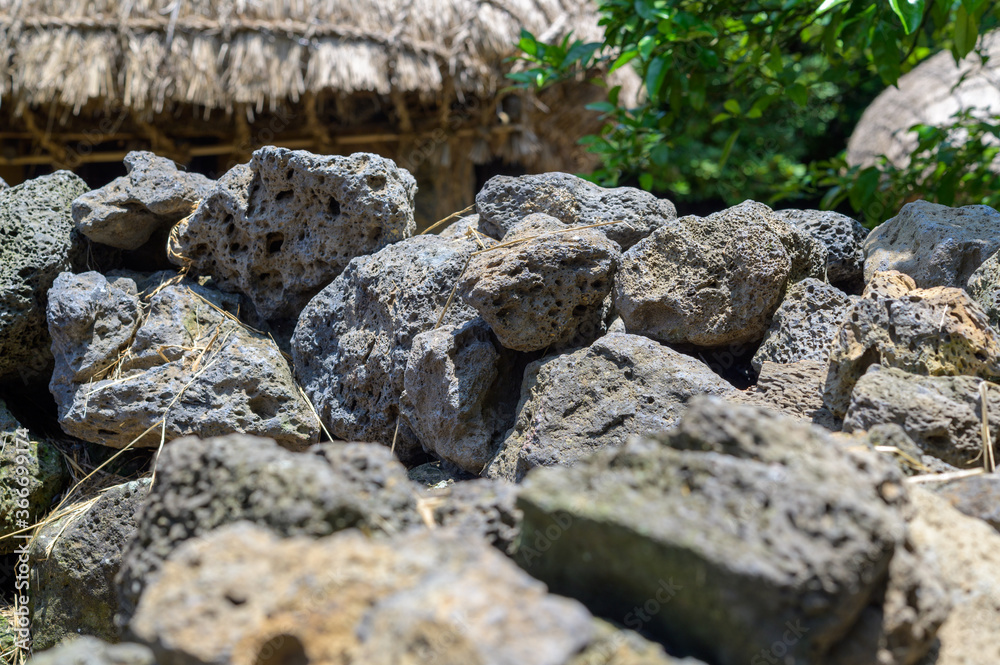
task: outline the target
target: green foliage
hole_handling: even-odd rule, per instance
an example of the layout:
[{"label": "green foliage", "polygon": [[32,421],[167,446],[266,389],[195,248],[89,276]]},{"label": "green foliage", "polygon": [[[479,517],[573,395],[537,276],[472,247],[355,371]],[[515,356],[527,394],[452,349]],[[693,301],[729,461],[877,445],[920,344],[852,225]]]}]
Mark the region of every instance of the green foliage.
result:
[{"label": "green foliage", "polygon": [[[606,123],[600,134],[581,139],[601,160],[601,167],[589,177],[605,186],[632,181],[647,189],[667,192],[681,200],[720,198],[731,204],[747,198],[767,200],[808,195],[821,181],[842,187],[844,195],[828,197],[829,202],[860,202],[867,199],[869,189],[881,192],[885,183],[869,173],[831,174],[835,161],[827,161],[823,170],[808,164],[815,157],[832,158],[831,144],[842,146],[845,132],[880,86],[894,84],[900,75],[938,48],[949,48],[957,59],[971,51],[982,26],[996,24],[997,3],[983,0],[878,0],[773,1],[603,0],[599,5],[606,38],[602,44],[565,40],[559,44],[543,44],[525,31],[520,43],[525,68],[513,76],[519,85],[544,86],[595,65],[634,67],[643,81],[645,100],[632,108],[622,102],[619,88],[608,89],[608,100],[590,107],[604,114]],[[930,133],[928,141],[941,139],[942,133]],[[926,179],[913,186],[936,184]]]},{"label": "green foliage", "polygon": [[937,127],[919,124],[909,128],[918,135],[918,143],[906,168],[892,165],[884,156],[875,167],[847,167],[842,156],[814,165],[809,176],[815,187],[826,192],[821,205],[831,209],[846,201],[859,213],[867,226],[872,227],[893,215],[904,204],[919,198],[950,206],[982,204],[1000,209],[1000,115],[991,116],[967,110],[957,114],[948,127]]}]

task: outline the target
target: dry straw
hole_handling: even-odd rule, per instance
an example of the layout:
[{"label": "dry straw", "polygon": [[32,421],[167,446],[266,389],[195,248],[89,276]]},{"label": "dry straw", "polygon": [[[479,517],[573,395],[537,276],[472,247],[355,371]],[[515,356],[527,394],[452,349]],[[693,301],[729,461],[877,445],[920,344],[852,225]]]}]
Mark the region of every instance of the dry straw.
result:
[{"label": "dry straw", "polygon": [[164,13],[162,0],[74,3],[63,0],[0,0],[0,62],[9,63],[0,92],[32,105],[60,104],[76,113],[93,101],[121,100],[127,108],[161,112],[175,104],[230,110],[244,104],[259,112],[297,101],[309,91],[333,90],[345,95],[360,93],[388,95],[395,91],[435,99],[448,87],[459,100],[464,94],[491,95],[504,86],[503,65],[522,26],[535,34],[574,31],[575,38],[586,40],[600,36],[592,7],[568,0],[504,0],[495,2],[422,0],[254,0],[175,0]]}]

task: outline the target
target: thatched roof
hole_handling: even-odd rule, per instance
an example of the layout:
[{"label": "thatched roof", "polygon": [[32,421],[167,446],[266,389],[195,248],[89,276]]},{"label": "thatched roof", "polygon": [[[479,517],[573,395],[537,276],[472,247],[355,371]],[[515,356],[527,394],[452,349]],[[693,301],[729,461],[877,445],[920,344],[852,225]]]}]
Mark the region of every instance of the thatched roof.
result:
[{"label": "thatched roof", "polygon": [[563,34],[571,29],[581,38],[598,38],[595,6],[584,0],[93,0],[0,0],[0,95],[21,110],[27,105],[57,105],[76,115],[88,105],[115,100],[131,110],[157,114],[177,104],[230,111],[241,104],[258,113],[298,99],[308,92],[415,94],[426,100],[441,96],[488,95],[503,86],[504,59],[510,55],[521,26],[537,34]]},{"label": "thatched roof", "polygon": [[896,87],[887,88],[866,109],[848,142],[847,160],[850,165],[870,166],[884,153],[894,165],[903,167],[909,163],[911,153],[917,147],[918,137],[908,129],[915,124],[946,126],[957,111],[977,108],[988,114],[1000,114],[1000,30],[983,35],[978,46],[989,58],[986,64],[975,51],[957,64],[950,52],[944,51],[931,57],[900,78]]},{"label": "thatched roof", "polygon": [[[600,41],[595,0],[19,0],[0,0],[0,171],[15,177],[24,168],[75,168],[86,163],[120,163],[129,150],[147,149],[186,165],[197,159],[216,162],[209,170],[248,160],[253,149],[268,143],[330,155],[368,150],[389,157],[418,176],[418,214],[434,219],[467,205],[475,194],[476,166],[500,161],[531,170],[587,171],[595,158],[576,143],[581,136],[599,130],[598,115],[582,107],[603,97],[603,92],[581,79],[549,88],[539,95],[511,90],[506,74],[522,27],[545,39],[560,39],[571,31],[576,39]],[[627,67],[613,74],[623,86],[622,100],[635,95],[639,77]]]}]

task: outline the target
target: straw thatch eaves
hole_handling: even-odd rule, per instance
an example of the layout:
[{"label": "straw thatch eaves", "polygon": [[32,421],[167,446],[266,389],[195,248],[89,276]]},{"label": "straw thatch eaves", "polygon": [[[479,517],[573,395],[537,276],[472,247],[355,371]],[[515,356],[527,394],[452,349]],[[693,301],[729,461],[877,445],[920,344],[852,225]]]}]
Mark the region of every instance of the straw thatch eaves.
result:
[{"label": "straw thatch eaves", "polygon": [[325,152],[377,151],[413,168],[481,163],[500,158],[532,168],[573,168],[582,156],[572,143],[586,128],[581,103],[590,101],[583,85],[552,91],[552,99],[535,100],[504,92],[508,60],[522,26],[537,35],[599,38],[595,6],[583,0],[215,0],[0,0],[0,135],[3,139],[0,165],[47,163],[59,165],[118,159],[130,148],[149,147],[184,163],[197,156],[220,155],[242,160],[258,144],[273,143]]}]

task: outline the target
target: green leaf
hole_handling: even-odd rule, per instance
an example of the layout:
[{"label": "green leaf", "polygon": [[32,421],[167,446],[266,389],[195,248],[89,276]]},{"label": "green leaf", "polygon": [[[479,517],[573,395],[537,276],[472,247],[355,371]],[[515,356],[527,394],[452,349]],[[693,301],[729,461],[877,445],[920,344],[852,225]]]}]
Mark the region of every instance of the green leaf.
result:
[{"label": "green leaf", "polygon": [[586,67],[594,53],[601,47],[601,43],[585,43],[577,41],[571,47],[562,61],[560,68],[565,68],[578,61],[582,66]]},{"label": "green leaf", "polygon": [[862,211],[871,201],[878,187],[880,176],[879,170],[875,167],[869,167],[860,172],[849,193],[849,200],[853,208],[857,211]]},{"label": "green leaf", "polygon": [[668,72],[668,64],[667,59],[661,56],[653,59],[650,63],[646,73],[645,82],[648,94],[651,99],[657,99],[664,80]]},{"label": "green leaf", "polygon": [[639,183],[641,188],[647,191],[652,190],[653,184],[654,179],[652,173],[646,172],[639,175]]},{"label": "green leaf", "polygon": [[876,28],[871,44],[873,63],[880,77],[886,85],[894,85],[901,74],[900,49],[895,35],[883,24]]},{"label": "green leaf", "polygon": [[635,49],[631,49],[623,52],[615,61],[608,71],[609,74],[620,68],[634,59],[638,55],[638,51]]},{"label": "green leaf", "polygon": [[529,31],[522,29],[520,34],[520,38],[518,46],[520,49],[529,55],[536,56],[538,51],[538,43],[536,39]]},{"label": "green leaf", "polygon": [[918,29],[922,20],[925,8],[925,0],[890,0],[890,4],[893,10],[900,20],[904,28],[905,34],[911,34]]},{"label": "green leaf", "polygon": [[849,0],[825,0],[816,11],[816,15],[822,14],[848,1]]},{"label": "green leaf", "polygon": [[701,110],[705,107],[707,93],[705,76],[702,72],[696,71],[689,77],[688,84],[688,100],[691,107],[695,110]]},{"label": "green leaf", "polygon": [[741,115],[742,111],[740,105],[738,101],[734,99],[727,99],[723,105],[726,111],[733,115]]},{"label": "green leaf", "polygon": [[785,89],[786,95],[799,106],[804,108],[808,102],[808,90],[803,84],[794,84]]},{"label": "green leaf", "polygon": [[986,4],[987,0],[962,0],[961,3],[966,10],[967,14],[973,15],[979,12],[980,8],[985,4]]},{"label": "green leaf", "polygon": [[714,124],[727,120],[733,116],[728,113],[719,113],[712,118],[711,123]]},{"label": "green leaf", "polygon": [[838,185],[831,188],[822,198],[820,202],[820,208],[824,210],[831,210],[842,201],[844,196],[842,188]]},{"label": "green leaf", "polygon": [[978,36],[978,22],[974,14],[970,14],[963,3],[957,9],[955,15],[955,28],[953,53],[955,56],[956,60],[963,58],[973,50]]},{"label": "green leaf", "polygon": [[616,106],[618,105],[618,101],[621,89],[621,84],[612,88],[608,93],[608,102]]},{"label": "green leaf", "polygon": [[650,151],[650,160],[656,165],[661,168],[667,165],[670,154],[670,148],[667,143],[661,142]]},{"label": "green leaf", "polygon": [[649,35],[647,35],[639,40],[637,47],[639,53],[644,61],[649,61],[653,50],[656,45],[656,39]]},{"label": "green leaf", "polygon": [[611,113],[615,111],[617,107],[609,101],[605,101],[603,102],[596,102],[585,105],[586,109],[603,113]]},{"label": "green leaf", "polygon": [[729,158],[740,133],[741,129],[738,128],[730,135],[723,147],[722,153],[719,159],[718,166],[720,171],[724,168]]}]

